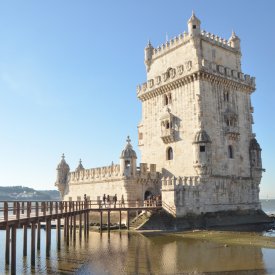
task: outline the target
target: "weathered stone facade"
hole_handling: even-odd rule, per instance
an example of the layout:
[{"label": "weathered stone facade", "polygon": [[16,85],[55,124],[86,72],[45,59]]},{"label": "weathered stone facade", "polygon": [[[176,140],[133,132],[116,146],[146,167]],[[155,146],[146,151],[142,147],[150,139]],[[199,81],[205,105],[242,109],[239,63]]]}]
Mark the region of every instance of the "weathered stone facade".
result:
[{"label": "weathered stone facade", "polygon": [[[142,200],[146,190],[156,194],[161,193],[163,201],[181,217],[189,213],[196,214],[226,210],[260,209],[259,194],[259,186],[262,174],[261,149],[252,131],[253,113],[250,96],[255,89],[255,78],[243,73],[241,69],[241,55],[240,40],[233,31],[228,41],[200,29],[200,20],[193,14],[188,23],[188,31],[155,48],[149,42],[145,49],[145,64],[147,72],[147,82],[137,87],[137,95],[142,104],[142,118],[138,128],[139,145],[142,161],[140,168],[136,168],[136,155],[131,146],[129,141],[121,156],[120,165],[91,169],[81,168],[74,172],[67,172],[67,181],[65,185],[60,177],[61,173],[59,169],[57,183],[65,199],[76,199],[86,193],[92,200],[104,193],[122,195],[127,199]],[[148,171],[147,163],[153,163]]]}]

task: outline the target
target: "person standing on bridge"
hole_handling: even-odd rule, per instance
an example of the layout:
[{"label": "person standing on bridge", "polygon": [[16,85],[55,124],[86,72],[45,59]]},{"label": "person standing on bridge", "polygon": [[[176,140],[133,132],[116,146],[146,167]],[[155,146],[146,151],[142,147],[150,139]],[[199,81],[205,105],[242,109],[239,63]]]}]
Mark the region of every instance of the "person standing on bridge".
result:
[{"label": "person standing on bridge", "polygon": [[111,196],[107,195],[107,202],[109,208],[110,206],[110,197]]},{"label": "person standing on bridge", "polygon": [[121,199],[121,208],[122,206],[125,207],[124,196],[122,194]]},{"label": "person standing on bridge", "polygon": [[115,196],[113,198],[114,208],[116,208],[117,196],[117,194],[115,194]]},{"label": "person standing on bridge", "polygon": [[104,193],[103,198],[103,203],[106,209],[106,195]]}]

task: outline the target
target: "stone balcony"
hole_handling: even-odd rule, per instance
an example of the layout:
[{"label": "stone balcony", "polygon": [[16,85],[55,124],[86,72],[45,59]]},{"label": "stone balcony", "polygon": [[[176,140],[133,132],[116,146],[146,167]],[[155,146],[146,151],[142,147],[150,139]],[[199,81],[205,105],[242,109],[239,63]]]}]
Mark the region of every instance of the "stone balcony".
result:
[{"label": "stone balcony", "polygon": [[161,133],[161,137],[164,143],[167,144],[175,141],[175,130],[171,128],[167,129],[162,129]]},{"label": "stone balcony", "polygon": [[239,127],[237,126],[226,126],[224,129],[225,136],[226,134],[230,139],[237,140],[239,138],[240,132]]}]

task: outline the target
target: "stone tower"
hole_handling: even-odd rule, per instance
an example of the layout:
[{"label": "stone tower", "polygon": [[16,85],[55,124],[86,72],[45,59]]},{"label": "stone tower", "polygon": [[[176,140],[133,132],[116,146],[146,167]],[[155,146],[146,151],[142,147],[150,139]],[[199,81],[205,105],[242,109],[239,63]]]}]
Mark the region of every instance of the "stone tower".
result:
[{"label": "stone tower", "polygon": [[57,171],[57,179],[55,183],[55,186],[57,186],[62,198],[63,198],[67,190],[68,186],[69,176],[70,168],[68,164],[66,163],[64,154],[63,153],[61,161],[58,165],[56,169]]},{"label": "stone tower", "polygon": [[252,132],[253,116],[253,109],[250,98],[255,89],[255,78],[243,73],[241,67],[241,55],[240,40],[233,31],[228,41],[218,36],[201,30],[201,23],[194,13],[188,21],[188,31],[155,48],[149,42],[145,49],[145,63],[147,74],[147,82],[137,87],[137,95],[142,104],[142,118],[138,126],[139,146],[141,153],[141,161],[147,163],[155,163],[158,171],[162,173],[162,196],[176,209],[179,216],[190,212],[195,213],[210,212],[219,210],[256,209],[260,208],[259,197],[259,186],[262,172],[261,159],[261,149]]}]

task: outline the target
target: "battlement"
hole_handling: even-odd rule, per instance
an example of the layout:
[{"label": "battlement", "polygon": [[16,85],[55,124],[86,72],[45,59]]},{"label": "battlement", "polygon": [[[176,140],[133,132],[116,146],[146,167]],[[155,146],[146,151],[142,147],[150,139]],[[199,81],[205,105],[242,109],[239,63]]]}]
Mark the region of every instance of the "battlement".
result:
[{"label": "battlement", "polygon": [[201,33],[201,38],[214,44],[218,46],[223,47],[227,49],[234,50],[235,48],[233,47],[231,42],[225,39],[211,33],[204,30],[202,30]]},{"label": "battlement", "polygon": [[[70,179],[70,183],[80,183],[98,181],[105,180],[109,180],[121,178],[124,176],[122,173],[121,169],[119,164],[113,164],[113,165],[95,168],[79,170],[79,171],[70,172],[69,175]],[[157,178],[156,165],[154,164],[140,163],[140,167],[137,167],[136,172],[136,176],[139,178],[148,178],[148,176],[153,179]]]},{"label": "battlement", "polygon": [[70,172],[69,177],[70,175],[70,183],[82,182],[89,181],[96,181],[108,178],[108,179],[121,177],[120,172],[120,165],[116,164],[113,164],[113,165],[101,167],[97,168],[85,169],[78,171]]},{"label": "battlement", "polygon": [[[189,43],[191,37],[188,33],[184,31],[184,32],[172,38],[164,43],[153,48],[152,55],[152,60],[153,60],[165,54],[171,50],[173,50],[178,47],[183,45]],[[217,46],[222,47],[228,50],[236,50],[231,41],[229,41],[212,33],[202,30],[199,37]]]},{"label": "battlement", "polygon": [[154,59],[166,53],[167,53],[167,51],[174,49],[179,46],[180,46],[189,42],[190,38],[189,34],[188,33],[184,31],[184,32],[175,37],[171,39],[166,41],[166,43],[164,43],[154,48],[152,54],[152,59]]}]

